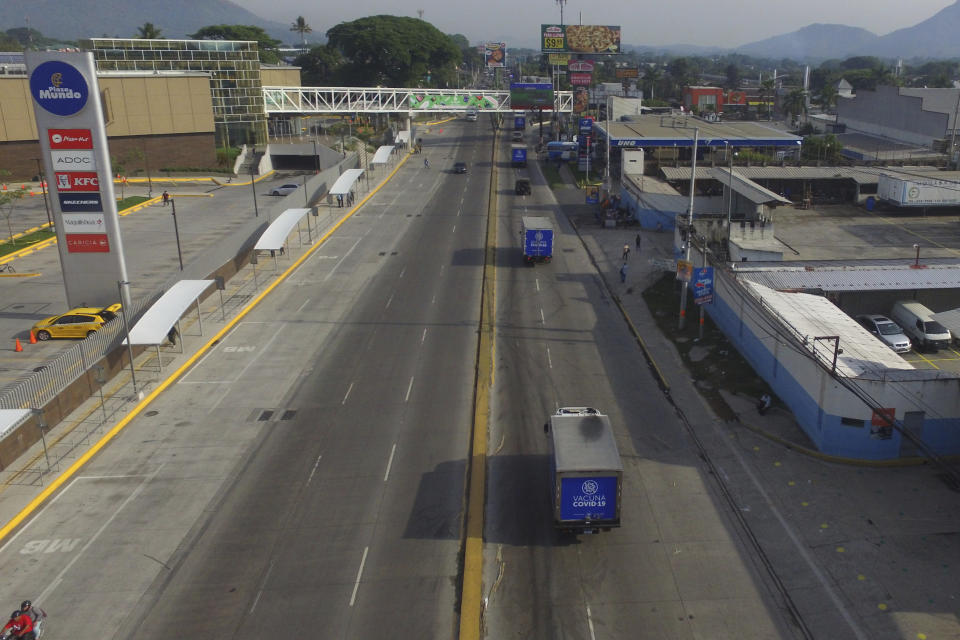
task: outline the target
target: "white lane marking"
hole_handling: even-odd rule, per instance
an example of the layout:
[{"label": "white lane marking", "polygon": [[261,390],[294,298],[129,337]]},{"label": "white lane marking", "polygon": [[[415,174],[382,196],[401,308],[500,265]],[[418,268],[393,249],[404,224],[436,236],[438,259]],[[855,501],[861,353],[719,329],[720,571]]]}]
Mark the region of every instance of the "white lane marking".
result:
[{"label": "white lane marking", "polygon": [[394,294],[391,294],[391,295],[387,302],[385,306],[385,308],[389,308],[391,304],[394,297]]},{"label": "white lane marking", "polygon": [[261,354],[269,352],[269,348],[273,341],[279,337],[284,333],[283,329],[286,323],[280,323],[280,330],[268,339],[259,353],[255,353],[248,363],[243,367],[232,383],[238,382],[249,368],[259,360]]},{"label": "white lane marking", "polygon": [[324,282],[328,281],[334,274],[338,268],[343,262],[355,249],[362,240],[362,238],[356,241],[353,245],[344,255],[334,266],[328,274],[324,277]]},{"label": "white lane marking", "polygon": [[[210,349],[198,362],[194,364],[188,372],[181,377],[179,383],[183,383],[186,379],[202,365],[206,359],[212,355],[218,349]],[[234,332],[242,325],[247,323],[245,322],[240,322],[229,330],[227,334],[220,340],[220,346],[222,346],[231,335]]]},{"label": "white lane marking", "polygon": [[541,323],[544,324],[545,324],[545,319],[544,314],[542,308],[540,310]]},{"label": "white lane marking", "polygon": [[384,478],[384,482],[387,482],[396,450],[396,443],[394,443],[392,447],[385,473]]},{"label": "white lane marking", "polygon": [[462,210],[460,209],[457,210],[457,215],[458,217],[461,216]]},{"label": "white lane marking", "polygon": [[[844,620],[859,640],[866,640],[868,636],[862,631],[845,607],[842,601],[831,587],[832,580],[828,580],[794,530],[790,526],[775,505],[761,483],[739,451],[725,434],[723,439],[728,448],[736,458],[742,468],[766,503],[797,550],[800,555],[817,578]],[[715,425],[713,427],[716,432],[723,434],[723,431]]]},{"label": "white lane marking", "polygon": [[596,640],[596,639],[592,617],[589,605],[587,605],[586,608],[588,624],[591,639]]},{"label": "white lane marking", "polygon": [[443,275],[444,267],[446,265],[441,265],[440,269],[440,273],[441,277]]},{"label": "white lane marking", "polygon": [[455,233],[456,229],[456,225],[454,225],[453,228],[452,233]]},{"label": "white lane marking", "polygon": [[351,382],[342,401],[341,405],[345,405],[346,402],[355,383]]},{"label": "white lane marking", "polygon": [[540,290],[539,279],[535,279],[536,289],[539,293]]},{"label": "white lane marking", "polygon": [[362,557],[355,584],[351,597],[349,605],[352,607],[355,603],[357,591],[359,587],[360,582],[366,558],[368,553],[369,547],[365,547]]},{"label": "white lane marking", "polygon": [[424,328],[421,338],[421,345],[425,344],[424,343],[427,332],[427,328]]},{"label": "white lane marking", "polygon": [[435,294],[432,298],[431,303],[432,305],[435,304],[436,300],[436,296]]},{"label": "white lane marking", "polygon": [[411,393],[412,387],[414,381],[414,377],[412,376],[411,376],[405,398],[404,402],[408,402]]},{"label": "white lane marking", "polygon": [[261,584],[261,587],[250,609],[249,613],[252,614],[254,611],[266,585],[268,579],[270,574],[273,570],[275,561],[272,560],[268,569]]},{"label": "white lane marking", "polygon": [[47,601],[50,595],[62,581],[66,574],[110,525],[123,509],[142,492],[143,488],[155,477],[165,465],[163,462],[155,471],[144,479],[130,495],[126,498],[80,550],[60,572],[53,581],[37,598],[38,601],[43,602]]},{"label": "white lane marking", "polygon": [[548,346],[546,350],[547,354],[549,368],[553,369],[552,364],[552,360],[550,350]]},{"label": "white lane marking", "polygon": [[404,267],[400,273],[398,279],[402,279],[405,273],[406,269],[406,267]]},{"label": "white lane marking", "polygon": [[296,313],[298,313],[302,311],[307,305],[310,301],[308,297],[303,303],[297,310]]},{"label": "white lane marking", "polygon": [[308,477],[307,486],[309,486],[317,470],[322,457],[322,455],[318,455],[318,457],[313,467],[311,472]]}]

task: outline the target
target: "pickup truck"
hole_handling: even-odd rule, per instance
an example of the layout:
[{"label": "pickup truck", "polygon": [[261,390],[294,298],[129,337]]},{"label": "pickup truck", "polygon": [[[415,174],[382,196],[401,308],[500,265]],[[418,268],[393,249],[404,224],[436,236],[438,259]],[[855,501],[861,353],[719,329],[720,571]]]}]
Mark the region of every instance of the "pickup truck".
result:
[{"label": "pickup truck", "polygon": [[536,262],[549,262],[552,257],[553,240],[554,232],[550,220],[545,217],[537,216],[522,216],[523,251],[524,259],[529,264]]},{"label": "pickup truck", "polygon": [[609,418],[596,409],[589,407],[565,407],[559,409],[544,428],[552,434],[551,483],[554,527],[559,531],[571,533],[596,533],[620,526],[623,468]]}]

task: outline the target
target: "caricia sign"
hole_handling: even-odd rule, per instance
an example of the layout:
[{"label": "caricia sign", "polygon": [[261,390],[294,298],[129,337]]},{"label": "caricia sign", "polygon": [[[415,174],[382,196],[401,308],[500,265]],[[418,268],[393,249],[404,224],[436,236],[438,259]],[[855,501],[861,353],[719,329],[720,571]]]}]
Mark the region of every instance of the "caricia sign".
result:
[{"label": "caricia sign", "polygon": [[30,90],[35,101],[45,110],[52,114],[59,116],[69,116],[80,112],[86,105],[89,94],[89,88],[86,80],[79,70],[69,64],[59,61],[49,61],[41,64],[33,70],[30,79]]}]

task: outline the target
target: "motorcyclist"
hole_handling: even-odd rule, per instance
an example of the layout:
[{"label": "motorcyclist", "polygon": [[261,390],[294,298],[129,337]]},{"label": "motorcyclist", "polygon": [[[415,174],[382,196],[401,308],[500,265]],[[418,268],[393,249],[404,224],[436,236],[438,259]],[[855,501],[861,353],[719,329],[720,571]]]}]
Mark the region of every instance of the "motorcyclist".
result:
[{"label": "motorcyclist", "polygon": [[9,631],[9,637],[16,638],[19,640],[36,640],[36,636],[34,632],[34,626],[32,617],[19,609],[12,612],[9,620],[3,628],[1,633],[8,634]]},{"label": "motorcyclist", "polygon": [[35,626],[37,622],[41,617],[45,617],[46,613],[41,609],[33,607],[31,600],[25,600],[21,603],[20,612],[29,616],[30,616]]}]

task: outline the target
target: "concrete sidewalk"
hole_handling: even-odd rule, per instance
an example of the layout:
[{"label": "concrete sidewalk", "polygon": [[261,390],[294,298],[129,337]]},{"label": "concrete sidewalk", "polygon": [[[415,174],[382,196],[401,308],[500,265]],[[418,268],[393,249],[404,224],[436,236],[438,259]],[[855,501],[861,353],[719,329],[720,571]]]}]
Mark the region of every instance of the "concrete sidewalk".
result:
[{"label": "concrete sidewalk", "polygon": [[[642,342],[646,354],[669,387],[669,395],[704,452],[707,470],[723,478],[738,511],[814,637],[886,638],[960,638],[960,583],[953,574],[960,560],[960,497],[946,486],[933,467],[908,465],[880,467],[849,461],[845,464],[820,455],[787,409],[775,404],[763,417],[756,411],[756,399],[721,392],[737,418],[725,422],[716,416],[700,395],[670,337],[662,333],[640,293],[663,275],[661,264],[673,258],[673,232],[657,232],[634,227],[610,229],[599,227],[594,216],[596,205],[585,205],[583,192],[573,186],[570,171],[562,171],[568,187],[554,191],[563,215],[574,225],[609,289]],[[626,282],[619,280],[624,246],[630,247]]]}]

